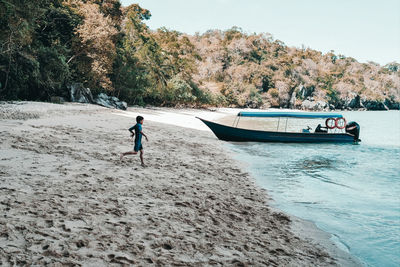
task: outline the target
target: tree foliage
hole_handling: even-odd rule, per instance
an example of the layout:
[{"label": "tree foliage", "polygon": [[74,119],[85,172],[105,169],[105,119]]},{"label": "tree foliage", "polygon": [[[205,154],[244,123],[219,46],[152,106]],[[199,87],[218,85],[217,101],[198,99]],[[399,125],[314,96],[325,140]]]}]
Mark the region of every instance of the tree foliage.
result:
[{"label": "tree foliage", "polygon": [[145,22],[152,17],[150,11],[136,4],[123,8],[119,0],[33,0],[29,1],[9,0],[0,0],[0,99],[49,100],[51,96],[68,97],[68,84],[80,82],[95,92],[105,92],[117,96],[130,104],[179,105],[215,105],[245,107],[266,107],[301,108],[304,101],[325,101],[332,108],[343,108],[350,105],[360,107],[369,101],[378,101],[391,108],[400,107],[400,63],[392,62],[382,67],[375,63],[359,63],[355,59],[335,54],[334,50],[325,54],[305,47],[298,48],[286,46],[282,41],[276,40],[269,34],[248,34],[236,26],[225,31],[213,30],[192,36],[165,28],[150,30]]},{"label": "tree foliage", "polygon": [[67,8],[63,6],[61,1],[6,1],[0,0],[1,13],[0,67],[0,99],[37,99],[46,100],[52,95],[65,95],[65,82],[70,76],[69,69],[66,64],[66,58],[70,50],[70,42],[74,30],[80,19]]}]

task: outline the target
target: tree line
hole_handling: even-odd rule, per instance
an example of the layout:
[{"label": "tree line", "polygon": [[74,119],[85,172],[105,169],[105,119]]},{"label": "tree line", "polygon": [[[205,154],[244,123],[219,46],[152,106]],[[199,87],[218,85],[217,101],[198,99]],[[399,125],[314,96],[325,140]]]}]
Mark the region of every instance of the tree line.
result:
[{"label": "tree line", "polygon": [[249,34],[236,27],[225,31],[211,30],[202,34],[190,35],[163,28],[151,31],[145,23],[151,16],[150,11],[135,4],[123,8],[118,0],[0,0],[0,100],[37,100],[48,101],[53,96],[69,97],[68,85],[79,83],[97,93],[103,92],[117,97],[132,105],[193,106],[207,105],[263,108],[274,107],[297,108],[311,108],[305,104],[319,103],[317,108],[358,108],[373,103],[370,107],[398,108],[400,101],[400,65],[395,62],[382,66],[373,62],[361,63],[352,58],[330,52],[325,54],[305,47],[300,48],[288,47],[268,34]]}]

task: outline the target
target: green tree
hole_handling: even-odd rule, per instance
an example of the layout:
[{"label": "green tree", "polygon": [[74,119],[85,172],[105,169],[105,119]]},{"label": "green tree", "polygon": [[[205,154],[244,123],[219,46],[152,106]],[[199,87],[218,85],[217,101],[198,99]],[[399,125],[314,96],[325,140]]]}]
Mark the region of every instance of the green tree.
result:
[{"label": "green tree", "polygon": [[[12,92],[15,87],[14,83],[18,82],[18,84],[22,83],[25,79],[25,74],[19,77],[17,72],[25,71],[14,64],[19,63],[23,64],[24,60],[29,52],[29,46],[32,42],[32,36],[35,29],[34,23],[37,18],[41,16],[43,12],[42,8],[42,2],[37,0],[31,1],[16,1],[0,0],[0,85],[0,99],[6,99],[11,97],[15,97],[18,93]],[[27,64],[30,65],[36,65],[36,64],[31,57],[28,61],[33,64]]]},{"label": "green tree", "polygon": [[42,1],[6,1],[0,0],[1,17],[0,22],[1,27],[0,34],[1,37],[0,42],[0,99],[39,99],[46,100],[53,94],[59,94],[65,81],[69,76],[69,70],[65,63],[65,59],[69,51],[68,46],[74,28],[77,23],[71,22],[73,16],[70,11],[63,6],[61,1],[54,0]]}]

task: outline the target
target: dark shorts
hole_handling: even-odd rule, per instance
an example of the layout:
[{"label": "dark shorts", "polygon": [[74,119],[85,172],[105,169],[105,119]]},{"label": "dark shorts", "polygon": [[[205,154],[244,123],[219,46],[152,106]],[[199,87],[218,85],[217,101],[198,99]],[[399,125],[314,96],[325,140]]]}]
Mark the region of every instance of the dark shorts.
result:
[{"label": "dark shorts", "polygon": [[138,152],[138,151],[143,149],[143,147],[141,143],[135,143],[134,147],[134,151],[137,152]]}]

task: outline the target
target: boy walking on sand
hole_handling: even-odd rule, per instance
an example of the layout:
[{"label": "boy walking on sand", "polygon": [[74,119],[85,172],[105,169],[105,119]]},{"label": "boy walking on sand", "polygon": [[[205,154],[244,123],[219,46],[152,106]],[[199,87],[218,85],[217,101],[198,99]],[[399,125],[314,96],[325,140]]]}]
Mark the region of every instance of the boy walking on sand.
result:
[{"label": "boy walking on sand", "polygon": [[144,119],[141,115],[136,117],[136,121],[137,123],[135,125],[128,129],[131,133],[131,137],[135,136],[134,147],[133,151],[131,151],[125,152],[120,155],[120,159],[121,161],[123,157],[127,155],[134,155],[138,153],[139,150],[140,152],[140,156],[141,164],[144,168],[145,166],[143,159],[143,148],[141,140],[142,140],[142,135],[145,136],[147,142],[148,140],[147,136],[143,133],[142,129],[143,121],[144,123]]}]

